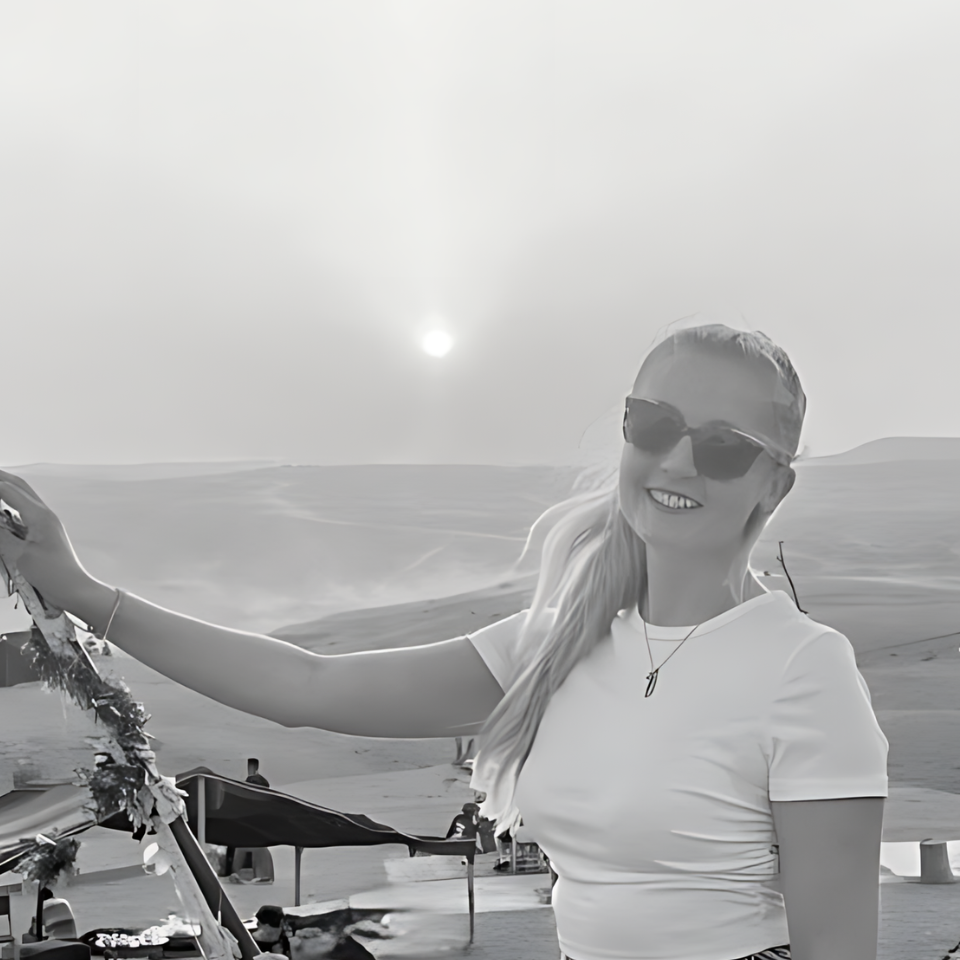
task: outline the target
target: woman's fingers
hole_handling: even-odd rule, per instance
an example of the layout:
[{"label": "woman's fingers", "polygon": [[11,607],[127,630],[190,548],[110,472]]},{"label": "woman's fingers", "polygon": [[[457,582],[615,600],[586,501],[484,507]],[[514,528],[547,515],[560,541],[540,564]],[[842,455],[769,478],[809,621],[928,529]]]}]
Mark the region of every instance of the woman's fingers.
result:
[{"label": "woman's fingers", "polygon": [[0,524],[20,539],[25,539],[30,526],[39,522],[47,509],[43,502],[26,492],[18,485],[6,480],[0,480]]},{"label": "woman's fingers", "polygon": [[47,509],[42,500],[31,491],[25,490],[21,485],[0,477],[0,497],[17,510],[25,519],[27,514],[34,513],[39,510]]}]

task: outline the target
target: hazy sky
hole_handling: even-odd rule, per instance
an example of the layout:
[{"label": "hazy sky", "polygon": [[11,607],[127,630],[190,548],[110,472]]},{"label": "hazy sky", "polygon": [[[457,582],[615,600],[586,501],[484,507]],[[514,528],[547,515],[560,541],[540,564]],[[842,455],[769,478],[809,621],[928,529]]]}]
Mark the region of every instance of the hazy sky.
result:
[{"label": "hazy sky", "polygon": [[[567,456],[588,424],[626,394],[648,341],[661,324],[699,309],[736,308],[790,352],[810,399],[805,439],[814,454],[829,454],[884,435],[960,435],[960,215],[960,6],[955,2],[704,2],[323,0],[4,2],[0,6],[0,290],[6,434],[0,464],[277,458],[299,462],[552,462]],[[420,339],[434,326],[447,330],[455,345],[443,359],[425,354]]]}]

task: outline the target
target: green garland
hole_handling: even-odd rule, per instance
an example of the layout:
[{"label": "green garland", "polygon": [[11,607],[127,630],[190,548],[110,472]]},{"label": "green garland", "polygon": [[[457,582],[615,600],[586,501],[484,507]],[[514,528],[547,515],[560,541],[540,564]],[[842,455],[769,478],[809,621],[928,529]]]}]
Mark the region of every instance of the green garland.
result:
[{"label": "green garland", "polygon": [[[62,690],[83,710],[92,712],[96,722],[102,723],[124,756],[118,757],[115,749],[97,754],[94,769],[77,769],[78,779],[89,788],[96,818],[101,820],[123,810],[137,829],[143,825],[144,819],[140,798],[147,783],[147,771],[141,763],[129,761],[150,748],[144,725],[150,718],[142,704],[134,700],[128,687],[121,681],[105,678],[98,673],[86,653],[80,654],[67,666],[51,650],[39,629],[34,626],[23,651],[31,660],[43,683],[49,688]],[[94,740],[90,743],[95,747],[102,746],[104,741]]]},{"label": "green garland", "polygon": [[[17,593],[34,622],[25,650],[46,686],[66,693],[104,729],[103,736],[86,738],[96,752],[94,770],[77,770],[79,782],[89,788],[91,813],[99,822],[116,813],[125,813],[133,828],[133,837],[138,840],[150,829],[166,859],[185,908],[200,921],[199,947],[208,960],[234,960],[245,953],[236,937],[244,937],[248,954],[257,947],[231,909],[231,920],[235,933],[223,927],[208,903],[174,833],[175,820],[181,827],[186,823],[185,791],[178,788],[173,778],[161,776],[144,727],[149,717],[122,680],[102,677],[76,635],[73,623],[64,611],[48,605],[7,556],[7,533],[22,541],[27,534],[18,515],[0,500],[0,583],[7,583],[9,593]],[[48,839],[41,836],[17,859],[17,867],[33,872],[55,854],[40,848],[52,845]],[[66,857],[72,845],[59,848]]]},{"label": "green garland", "polygon": [[[102,724],[108,736],[87,739],[96,752],[94,768],[76,768],[78,784],[86,786],[91,794],[86,807],[98,822],[120,812],[125,813],[133,826],[133,836],[138,839],[148,830],[154,832],[150,819],[155,811],[155,798],[150,788],[149,767],[155,758],[144,727],[150,717],[122,680],[102,677],[81,645],[74,638],[71,645],[73,657],[68,661],[54,653],[40,629],[34,624],[29,638],[21,653],[29,658],[46,688],[64,691],[82,710],[91,712],[95,722]],[[72,849],[74,858],[80,842],[66,837],[53,845],[40,835],[12,867],[30,879],[37,879],[40,874],[47,875],[52,865]]]},{"label": "green garland", "polygon": [[55,885],[61,874],[73,875],[75,861],[81,842],[73,837],[59,839],[54,841],[39,836],[33,849],[19,860],[17,868],[26,879],[38,882],[41,888]]}]

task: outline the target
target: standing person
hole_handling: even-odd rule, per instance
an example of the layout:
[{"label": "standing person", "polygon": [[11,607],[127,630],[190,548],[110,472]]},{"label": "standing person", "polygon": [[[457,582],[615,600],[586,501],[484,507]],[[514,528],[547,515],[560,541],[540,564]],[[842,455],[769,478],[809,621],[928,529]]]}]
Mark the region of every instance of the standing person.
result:
[{"label": "standing person", "polygon": [[24,480],[0,473],[0,498],[21,515],[0,537],[21,571],[49,602],[68,610],[147,665],[215,700],[288,726],[313,726],[358,736],[416,738],[482,734],[473,787],[487,793],[483,813],[508,826],[517,806],[559,877],[552,893],[560,946],[568,960],[733,960],[753,956],[817,960],[876,960],[879,858],[887,747],[847,638],[805,616],[783,592],[767,593],[748,568],[749,553],[792,484],[806,397],[787,355],[763,334],[693,321],[670,328],[645,358],[626,404],[619,475],[615,487],[575,498],[545,542],[539,584],[530,608],[466,637],[401,649],[323,657],[280,640],[209,624],[163,609],[97,580],[80,565],[61,523]]}]

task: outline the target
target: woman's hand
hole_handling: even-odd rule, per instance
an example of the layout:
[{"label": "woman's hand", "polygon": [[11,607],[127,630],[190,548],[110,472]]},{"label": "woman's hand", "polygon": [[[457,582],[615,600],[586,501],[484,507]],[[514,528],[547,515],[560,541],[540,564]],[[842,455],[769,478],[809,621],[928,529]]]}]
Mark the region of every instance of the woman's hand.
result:
[{"label": "woman's hand", "polygon": [[4,557],[15,565],[26,581],[40,593],[46,604],[72,611],[75,600],[92,578],[82,566],[59,518],[21,477],[0,470],[0,544]]}]

